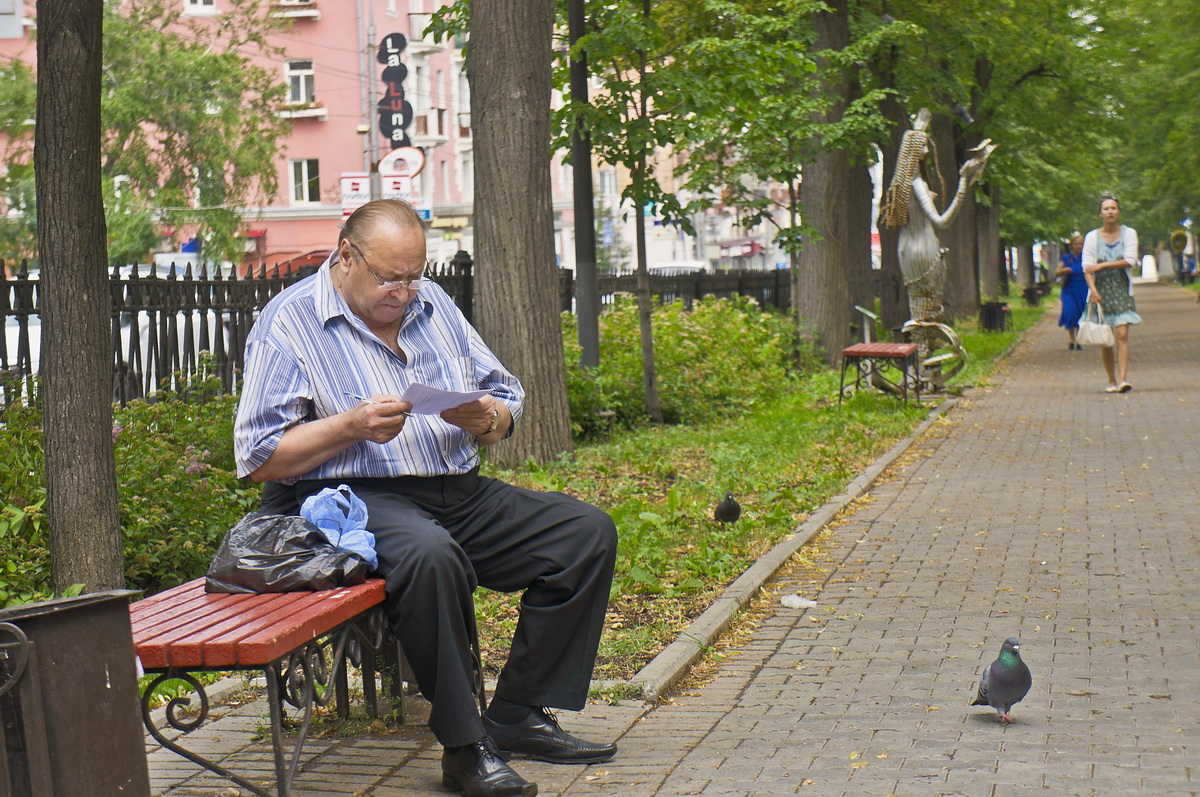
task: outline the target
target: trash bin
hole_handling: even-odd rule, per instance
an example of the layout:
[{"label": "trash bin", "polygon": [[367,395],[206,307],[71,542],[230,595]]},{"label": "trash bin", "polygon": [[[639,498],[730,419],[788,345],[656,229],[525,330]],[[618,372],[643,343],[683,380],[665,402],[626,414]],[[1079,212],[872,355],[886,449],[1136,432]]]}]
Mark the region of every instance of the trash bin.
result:
[{"label": "trash bin", "polygon": [[48,601],[0,610],[0,739],[5,757],[0,766],[0,794],[18,797],[149,797],[150,790],[128,603],[136,591],[119,590]]}]

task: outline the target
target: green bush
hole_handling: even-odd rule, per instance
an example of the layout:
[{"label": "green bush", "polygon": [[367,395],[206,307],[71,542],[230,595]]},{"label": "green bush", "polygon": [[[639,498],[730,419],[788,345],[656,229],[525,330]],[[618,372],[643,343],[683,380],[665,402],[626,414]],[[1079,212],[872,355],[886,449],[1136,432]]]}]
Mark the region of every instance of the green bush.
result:
[{"label": "green bush", "polygon": [[[125,408],[114,407],[113,440],[118,482],[120,521],[124,538],[127,586],[153,593],[203,574],[225,531],[258,503],[258,487],[238,481],[233,463],[232,436],[236,397],[219,395],[219,380],[201,377],[179,392],[165,391],[155,394],[153,401],[133,401]],[[6,570],[0,573],[0,604],[22,603],[50,597],[49,551],[44,518],[45,486],[43,475],[41,413],[37,409],[14,404],[0,411],[0,551]]]},{"label": "green bush", "polygon": [[[796,361],[795,336],[791,321],[779,313],[762,310],[751,298],[720,299],[708,297],[695,302],[688,312],[679,301],[656,307],[652,314],[655,360],[664,421],[671,424],[708,422],[740,412],[779,392],[793,377],[792,364]],[[612,426],[634,428],[646,423],[640,329],[635,299],[621,294],[599,319],[601,363],[593,374],[580,370],[575,316],[563,315],[571,416],[577,437],[593,440]]]},{"label": "green bush", "polygon": [[213,384],[193,383],[187,391],[157,393],[155,402],[136,401],[114,412],[114,439],[120,499],[120,515],[125,544],[126,579],[130,587],[153,593],[203,574],[223,534],[258,503],[259,486],[237,480],[232,445],[237,397],[217,394],[220,385],[214,377]]},{"label": "green bush", "polygon": [[[0,411],[0,557],[4,563],[0,575],[0,606],[35,601],[49,596],[49,559],[47,529],[44,513],[46,496],[43,476],[41,420],[41,411],[16,403]],[[5,387],[15,390],[19,387],[14,383]]]}]

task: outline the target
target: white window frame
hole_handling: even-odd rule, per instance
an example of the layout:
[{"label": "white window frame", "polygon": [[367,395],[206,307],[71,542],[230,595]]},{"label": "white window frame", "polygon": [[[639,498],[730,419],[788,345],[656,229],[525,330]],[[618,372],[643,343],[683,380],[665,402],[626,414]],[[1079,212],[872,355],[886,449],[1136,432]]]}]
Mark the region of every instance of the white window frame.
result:
[{"label": "white window frame", "polygon": [[456,181],[462,201],[470,203],[473,199],[473,190],[474,174],[473,153],[469,151],[459,154],[459,161],[456,173]]},{"label": "white window frame", "polygon": [[305,205],[320,204],[320,186],[319,163],[318,159],[290,159],[289,164],[289,177],[291,184],[291,205]]},{"label": "white window frame", "polygon": [[215,0],[183,0],[183,12],[185,16],[214,16],[218,14],[215,4]]},{"label": "white window frame", "polygon": [[[288,89],[288,103],[295,105],[310,105],[315,102],[315,62],[311,59],[288,59],[284,65],[284,74]],[[307,92],[303,91],[307,86]]]}]

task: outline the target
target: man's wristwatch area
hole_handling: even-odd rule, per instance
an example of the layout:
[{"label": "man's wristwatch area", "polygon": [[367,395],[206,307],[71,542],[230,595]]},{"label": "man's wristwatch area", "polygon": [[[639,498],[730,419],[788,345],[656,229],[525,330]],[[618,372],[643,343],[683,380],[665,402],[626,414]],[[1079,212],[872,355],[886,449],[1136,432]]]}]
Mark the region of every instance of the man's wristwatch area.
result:
[{"label": "man's wristwatch area", "polygon": [[499,412],[498,408],[494,408],[492,417],[489,425],[485,431],[478,436],[484,436],[493,432],[497,429],[499,421]]}]

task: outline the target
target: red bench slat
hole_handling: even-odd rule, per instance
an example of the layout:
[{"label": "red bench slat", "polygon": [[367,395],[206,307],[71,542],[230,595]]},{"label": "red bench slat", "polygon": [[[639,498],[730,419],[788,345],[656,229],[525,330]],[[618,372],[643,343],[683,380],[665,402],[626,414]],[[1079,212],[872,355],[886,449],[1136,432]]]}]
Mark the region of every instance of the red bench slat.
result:
[{"label": "red bench slat", "polygon": [[311,639],[320,636],[340,624],[383,602],[385,596],[384,581],[378,580],[374,590],[333,590],[333,594],[316,593],[325,597],[322,603],[304,611],[293,611],[290,627],[286,629],[279,623],[263,631],[241,640],[237,644],[237,658],[241,661],[271,661]]},{"label": "red bench slat", "polygon": [[252,667],[264,666],[385,600],[384,581],[374,578],[361,585],[318,592],[297,592],[251,595],[205,594],[203,578],[131,604],[130,610],[135,646],[145,669],[163,669],[169,666],[188,668]]}]

